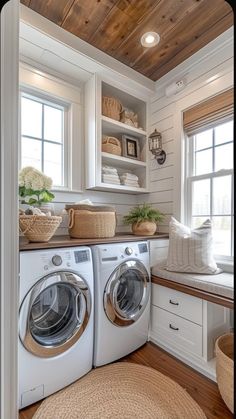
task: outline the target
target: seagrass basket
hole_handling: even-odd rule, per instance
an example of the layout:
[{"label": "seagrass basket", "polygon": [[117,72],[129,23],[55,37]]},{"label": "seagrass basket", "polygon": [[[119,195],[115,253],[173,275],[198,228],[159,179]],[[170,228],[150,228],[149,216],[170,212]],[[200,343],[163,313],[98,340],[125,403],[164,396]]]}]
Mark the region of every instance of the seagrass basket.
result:
[{"label": "seagrass basket", "polygon": [[99,206],[76,204],[78,205],[66,205],[66,209],[68,213],[69,217],[69,233],[70,237],[75,238],[105,238],[114,237],[115,233],[116,223],[116,215],[114,207],[103,206]]},{"label": "seagrass basket", "polygon": [[112,97],[104,96],[102,98],[102,113],[103,115],[116,120],[119,121],[120,121],[120,114],[122,110],[122,105],[119,100],[116,99]]},{"label": "seagrass basket", "polygon": [[31,242],[48,242],[54,234],[60,224],[63,218],[59,216],[53,216],[31,215],[19,215],[19,222],[20,232],[23,233],[26,238]]},{"label": "seagrass basket", "polygon": [[121,154],[121,146],[120,142],[117,138],[109,136],[103,135],[102,142],[102,151],[105,152],[116,155],[120,156]]},{"label": "seagrass basket", "polygon": [[234,413],[234,399],[233,395],[234,385],[233,386],[234,378],[234,333],[229,333],[219,337],[216,342],[215,346],[216,352],[216,368],[217,382],[220,393],[225,403],[231,412]]}]

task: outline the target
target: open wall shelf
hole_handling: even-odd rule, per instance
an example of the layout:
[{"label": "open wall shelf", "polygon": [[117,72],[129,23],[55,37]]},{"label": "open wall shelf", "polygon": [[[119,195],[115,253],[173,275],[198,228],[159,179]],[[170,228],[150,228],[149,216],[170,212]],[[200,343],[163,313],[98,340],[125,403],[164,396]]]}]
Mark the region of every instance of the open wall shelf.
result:
[{"label": "open wall shelf", "polygon": [[[110,83],[95,75],[86,83],[85,90],[85,116],[86,124],[85,129],[87,162],[86,185],[87,189],[103,190],[115,192],[134,193],[149,193],[148,147],[147,126],[147,110],[148,102],[142,98],[136,97],[129,93],[129,86],[123,86],[123,90],[114,83]],[[118,99],[122,104],[123,109],[130,109],[138,115],[138,128],[116,120],[102,114],[102,99],[103,95]],[[125,173],[132,173],[138,176],[138,182],[141,187],[135,187],[127,185],[107,183],[102,183],[102,169],[103,165],[109,166],[116,169],[119,176]],[[122,149],[121,156],[102,151],[102,140],[103,136],[115,137],[120,142]],[[136,141],[140,152],[137,158],[129,158],[125,152],[124,148],[126,143],[122,139],[124,135]]]}]

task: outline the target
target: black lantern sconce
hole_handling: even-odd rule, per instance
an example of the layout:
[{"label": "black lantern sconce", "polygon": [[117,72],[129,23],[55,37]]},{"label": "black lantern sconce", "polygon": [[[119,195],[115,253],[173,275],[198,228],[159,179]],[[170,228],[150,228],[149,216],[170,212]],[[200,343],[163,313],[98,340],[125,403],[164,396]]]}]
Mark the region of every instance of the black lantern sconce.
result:
[{"label": "black lantern sconce", "polygon": [[160,133],[155,129],[154,132],[151,133],[149,137],[149,148],[150,152],[154,155],[156,160],[157,160],[158,164],[162,165],[165,162],[166,158],[166,154],[164,150],[162,148],[162,137]]}]

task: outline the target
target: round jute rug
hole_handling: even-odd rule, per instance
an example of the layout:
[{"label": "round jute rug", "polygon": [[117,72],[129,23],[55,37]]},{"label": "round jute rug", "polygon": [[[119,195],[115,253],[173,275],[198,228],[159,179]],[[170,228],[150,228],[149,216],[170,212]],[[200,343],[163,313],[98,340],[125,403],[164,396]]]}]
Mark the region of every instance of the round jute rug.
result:
[{"label": "round jute rug", "polygon": [[71,385],[44,400],[32,418],[35,419],[112,419],[116,418],[123,419],[206,419],[206,416],[198,405],[183,388],[169,378],[153,369],[145,366],[124,362],[118,362],[107,366],[98,368],[90,372],[85,376]]}]

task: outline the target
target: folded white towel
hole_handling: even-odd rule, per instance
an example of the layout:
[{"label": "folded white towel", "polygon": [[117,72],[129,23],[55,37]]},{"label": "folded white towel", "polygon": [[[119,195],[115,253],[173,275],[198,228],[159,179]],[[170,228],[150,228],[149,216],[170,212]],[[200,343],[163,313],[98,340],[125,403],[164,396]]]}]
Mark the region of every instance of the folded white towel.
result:
[{"label": "folded white towel", "polygon": [[130,173],[122,173],[120,177],[124,178],[122,179],[138,180],[138,176],[134,174]]},{"label": "folded white towel", "polygon": [[117,174],[117,169],[109,166],[102,166],[102,171],[103,173],[112,174]]},{"label": "folded white towel", "polygon": [[103,174],[102,175],[105,179],[116,180],[120,182],[120,180],[118,176],[117,175],[113,175]]},{"label": "folded white towel", "polygon": [[139,185],[140,184],[136,181],[134,182],[130,182],[122,180],[121,180],[122,185],[126,185],[133,186]]},{"label": "folded white towel", "polygon": [[74,204],[77,204],[92,205],[93,205],[92,201],[88,199],[84,199],[84,200],[79,201]]},{"label": "folded white towel", "polygon": [[134,183],[124,182],[121,181],[121,184],[127,186],[136,187],[140,187],[139,183],[137,182]]},{"label": "folded white towel", "polygon": [[115,184],[120,185],[120,181],[112,180],[110,180],[102,179],[103,184],[104,183]]},{"label": "folded white towel", "polygon": [[133,181],[137,182],[139,180],[138,177],[132,178],[124,176],[120,176],[120,179],[131,181]]}]

